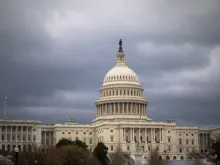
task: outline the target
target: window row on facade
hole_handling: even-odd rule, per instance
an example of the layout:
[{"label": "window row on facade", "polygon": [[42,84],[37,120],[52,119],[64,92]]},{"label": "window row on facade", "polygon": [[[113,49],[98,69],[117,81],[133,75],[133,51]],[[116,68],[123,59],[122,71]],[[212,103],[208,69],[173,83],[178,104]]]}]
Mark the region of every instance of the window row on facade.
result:
[{"label": "window row on facade", "polygon": [[103,115],[116,114],[137,114],[146,115],[146,109],[147,105],[146,104],[136,103],[122,102],[124,103],[106,103],[99,105],[97,105],[97,116]]},{"label": "window row on facade", "polygon": [[13,134],[7,134],[7,137],[6,134],[2,134],[1,140],[4,141],[13,141],[17,142],[28,141],[36,141],[36,135],[28,135],[26,134],[22,136],[23,135],[17,135],[17,136]]},{"label": "window row on facade", "polygon": [[108,77],[104,80],[107,80],[104,82],[109,82],[117,80],[128,81],[132,80],[133,81],[137,81],[136,76],[132,75],[120,75],[116,76],[112,76]]},{"label": "window row on facade", "polygon": [[105,91],[107,90],[104,91],[104,90],[100,92],[101,97],[117,96],[140,96],[138,97],[143,96],[142,91],[138,90],[129,90],[125,89],[123,90],[109,90]]}]

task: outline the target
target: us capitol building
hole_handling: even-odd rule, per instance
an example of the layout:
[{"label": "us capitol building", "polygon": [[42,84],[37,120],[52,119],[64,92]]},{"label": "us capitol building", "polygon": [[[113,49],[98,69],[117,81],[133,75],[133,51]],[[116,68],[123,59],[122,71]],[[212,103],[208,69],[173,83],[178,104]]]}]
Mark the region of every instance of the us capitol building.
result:
[{"label": "us capitol building", "polygon": [[139,81],[137,74],[131,69],[127,65],[122,47],[122,41],[120,40],[119,45],[119,49],[116,55],[117,60],[115,65],[106,75],[104,79],[103,84],[99,91],[100,93],[100,97],[96,103],[96,117],[90,125],[76,123],[73,117],[69,117],[65,123],[49,125],[43,125],[41,121],[0,119],[0,150],[12,150],[16,146],[22,150],[30,150],[33,145],[45,147],[55,145],[60,139],[65,138],[73,140],[78,139],[83,141],[87,144],[90,151],[94,149],[98,142],[103,142],[108,148],[110,153],[120,151],[128,153],[135,153],[137,145],[139,146],[143,159],[147,159],[150,150],[157,149],[163,158],[172,160],[187,159],[188,154],[193,151],[205,154],[210,146],[211,142],[211,139],[215,139],[220,133],[220,127],[204,128],[197,127],[179,126],[172,119],[165,122],[156,122],[149,118],[147,111],[148,101],[145,99],[143,94],[144,90]]}]

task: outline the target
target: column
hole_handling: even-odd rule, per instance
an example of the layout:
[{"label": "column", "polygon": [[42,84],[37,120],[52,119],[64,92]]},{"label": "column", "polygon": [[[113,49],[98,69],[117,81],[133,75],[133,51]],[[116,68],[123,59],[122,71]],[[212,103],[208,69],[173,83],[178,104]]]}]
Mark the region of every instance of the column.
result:
[{"label": "column", "polygon": [[203,148],[205,145],[205,132],[203,135]]},{"label": "column", "polygon": [[129,129],[130,133],[130,144],[132,141],[132,128]]},{"label": "column", "polygon": [[146,127],[144,130],[144,138],[145,144],[147,139],[146,134]]},{"label": "column", "polygon": [[105,104],[105,115],[109,114],[108,113],[108,104]]},{"label": "column", "polygon": [[33,127],[31,127],[31,143],[33,140]]},{"label": "column", "polygon": [[125,105],[124,107],[124,101],[122,104],[122,112],[124,115],[125,112],[125,108],[124,110]]},{"label": "column", "polygon": [[23,142],[23,126],[21,126],[21,142]]},{"label": "column", "polygon": [[[5,126],[5,141],[7,141],[7,126]],[[7,148],[7,147],[6,146],[6,148]]]},{"label": "column", "polygon": [[134,128],[132,128],[132,141],[134,141]]},{"label": "column", "polygon": [[17,144],[17,126],[15,126],[15,141]]},{"label": "column", "polygon": [[115,115],[116,113],[116,104],[114,103],[113,102],[114,106],[114,111],[113,109]]},{"label": "column", "polygon": [[51,144],[51,131],[48,132],[49,140],[49,147]]},{"label": "column", "polygon": [[154,142],[153,135],[153,128],[151,128],[151,142]]},{"label": "column", "polygon": [[26,126],[26,140],[28,143],[28,126]]},{"label": "column", "polygon": [[141,112],[140,103],[138,103],[139,115],[141,115]]},{"label": "column", "polygon": [[45,146],[47,144],[46,141],[46,131],[44,131],[44,140]]},{"label": "column", "polygon": [[120,114],[120,105],[118,101],[117,103],[117,107],[118,111],[117,114]]},{"label": "column", "polygon": [[140,143],[140,128],[138,128],[138,140]]},{"label": "column", "polygon": [[10,135],[11,133],[10,140],[12,143],[12,137],[13,133],[12,130],[13,126],[11,126]]},{"label": "column", "polygon": [[123,128],[123,141],[125,141],[125,128]]}]

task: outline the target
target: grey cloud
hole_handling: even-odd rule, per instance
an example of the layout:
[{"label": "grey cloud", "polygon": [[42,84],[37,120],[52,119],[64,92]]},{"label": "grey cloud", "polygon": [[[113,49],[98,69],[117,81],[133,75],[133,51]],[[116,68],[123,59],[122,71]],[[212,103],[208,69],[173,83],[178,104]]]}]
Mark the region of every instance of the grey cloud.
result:
[{"label": "grey cloud", "polygon": [[[219,124],[217,117],[219,107],[218,100],[220,96],[218,91],[220,82],[216,74],[212,77],[212,70],[202,76],[193,79],[181,74],[186,71],[187,75],[194,74],[196,70],[202,70],[208,67],[212,62],[209,57],[209,50],[218,48],[220,43],[219,22],[219,1],[186,1],[182,2],[170,1],[162,1],[158,2],[152,1],[119,1],[95,1],[91,3],[86,1],[43,1],[8,1],[0,1],[0,97],[4,98],[4,95],[8,94],[8,116],[14,118],[39,119],[46,123],[63,121],[66,115],[76,115],[79,122],[89,123],[95,116],[95,102],[99,96],[98,91],[107,72],[115,64],[118,39],[123,38],[123,48],[126,53],[127,64],[137,73],[142,84],[145,89],[145,96],[149,103],[149,116],[157,120],[176,119],[181,123],[191,123],[203,125]],[[62,91],[77,93],[82,93],[82,96],[75,97],[68,99],[62,98]],[[174,87],[183,88],[185,92],[173,92]],[[211,80],[205,82],[201,77]],[[1,101],[0,107],[4,107]]]}]

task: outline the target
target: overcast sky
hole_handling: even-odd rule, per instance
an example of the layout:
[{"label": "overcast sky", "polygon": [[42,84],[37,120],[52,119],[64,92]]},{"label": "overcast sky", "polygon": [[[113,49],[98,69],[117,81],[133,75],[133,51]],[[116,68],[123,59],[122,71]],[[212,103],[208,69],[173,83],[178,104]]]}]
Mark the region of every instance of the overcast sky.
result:
[{"label": "overcast sky", "polygon": [[78,123],[89,123],[95,118],[96,112],[95,102],[99,97],[99,89],[102,85],[105,74],[115,65],[119,39],[123,38],[123,49],[126,54],[126,60],[128,64],[137,74],[141,83],[145,90],[144,95],[148,102],[148,115],[154,120],[160,120],[175,119],[179,124],[192,125],[220,125],[220,41],[220,0],[186,0],[182,1],[170,0],[151,1],[141,0],[91,0],[67,0],[58,1],[43,0],[33,1],[1,0],[0,5],[0,99],[0,114],[3,118],[4,96],[8,95],[7,106],[7,118],[40,120],[46,123],[52,123],[63,122],[67,116],[75,116]]}]

